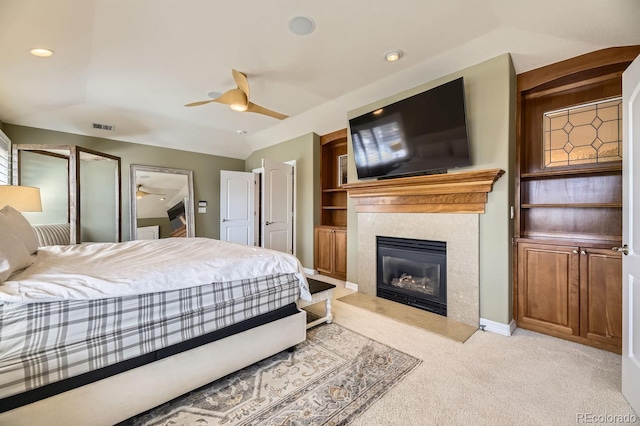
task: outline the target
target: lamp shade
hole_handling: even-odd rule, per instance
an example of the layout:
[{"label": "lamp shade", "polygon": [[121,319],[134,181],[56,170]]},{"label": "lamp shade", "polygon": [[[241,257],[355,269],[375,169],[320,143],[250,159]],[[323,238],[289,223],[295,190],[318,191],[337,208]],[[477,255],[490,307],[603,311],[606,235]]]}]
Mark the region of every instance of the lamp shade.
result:
[{"label": "lamp shade", "polygon": [[8,205],[21,212],[41,212],[42,208],[39,188],[34,187],[11,185],[0,185],[0,207]]}]

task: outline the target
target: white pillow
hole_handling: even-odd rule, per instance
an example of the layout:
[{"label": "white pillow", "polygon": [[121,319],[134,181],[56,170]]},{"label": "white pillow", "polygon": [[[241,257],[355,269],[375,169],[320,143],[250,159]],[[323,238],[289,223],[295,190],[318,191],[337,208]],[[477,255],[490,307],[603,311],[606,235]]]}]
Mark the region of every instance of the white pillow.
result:
[{"label": "white pillow", "polygon": [[29,266],[33,263],[35,256],[31,256],[24,244],[10,229],[7,229],[0,219],[0,283],[6,281],[13,273],[21,270]]},{"label": "white pillow", "polygon": [[4,229],[8,230],[24,244],[29,254],[36,254],[39,245],[37,236],[31,225],[22,214],[10,206],[6,206],[0,210],[0,227],[3,231],[0,235],[4,235]]}]

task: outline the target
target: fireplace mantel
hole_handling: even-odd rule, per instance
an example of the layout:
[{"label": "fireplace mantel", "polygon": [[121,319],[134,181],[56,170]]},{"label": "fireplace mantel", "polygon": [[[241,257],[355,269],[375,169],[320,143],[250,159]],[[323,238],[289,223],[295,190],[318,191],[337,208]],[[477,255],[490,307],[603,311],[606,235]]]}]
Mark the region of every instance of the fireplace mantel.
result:
[{"label": "fireplace mantel", "polygon": [[498,169],[483,170],[463,172],[389,179],[373,181],[359,181],[341,186],[347,190],[350,197],[354,199],[356,212],[363,213],[484,213],[488,195],[491,191],[495,182],[504,174],[504,170]]}]

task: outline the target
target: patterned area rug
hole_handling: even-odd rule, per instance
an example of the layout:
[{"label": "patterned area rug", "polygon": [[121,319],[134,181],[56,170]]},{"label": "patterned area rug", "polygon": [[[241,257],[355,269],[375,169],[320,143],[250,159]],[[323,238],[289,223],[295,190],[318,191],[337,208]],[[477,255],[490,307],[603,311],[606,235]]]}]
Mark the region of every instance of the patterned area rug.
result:
[{"label": "patterned area rug", "polygon": [[421,362],[417,359],[335,324],[328,324],[309,329],[306,341],[297,346],[293,354],[285,351],[223,378],[141,415],[125,421],[121,425],[344,425],[349,423]]}]

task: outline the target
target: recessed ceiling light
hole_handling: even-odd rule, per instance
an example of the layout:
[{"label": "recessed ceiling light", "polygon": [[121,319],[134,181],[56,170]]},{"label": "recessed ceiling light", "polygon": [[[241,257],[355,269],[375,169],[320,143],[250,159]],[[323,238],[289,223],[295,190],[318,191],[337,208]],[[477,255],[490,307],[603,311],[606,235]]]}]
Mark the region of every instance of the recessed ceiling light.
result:
[{"label": "recessed ceiling light", "polygon": [[292,33],[296,35],[303,36],[311,34],[315,29],[315,22],[310,18],[302,16],[296,16],[289,21],[289,28]]},{"label": "recessed ceiling light", "polygon": [[382,108],[378,109],[372,112],[372,114],[377,115],[381,115],[384,110],[385,109]]},{"label": "recessed ceiling light", "polygon": [[397,49],[386,52],[384,55],[385,60],[388,62],[393,62],[397,61],[401,58],[402,58],[403,54],[402,50]]},{"label": "recessed ceiling light", "polygon": [[54,51],[50,49],[44,48],[34,48],[30,50],[30,52],[33,56],[40,57],[44,58],[52,56],[54,53]]},{"label": "recessed ceiling light", "polygon": [[237,130],[236,133],[240,135],[245,134],[248,132],[245,130]]},{"label": "recessed ceiling light", "polygon": [[211,91],[206,94],[211,98],[215,99],[221,96],[223,94],[220,92]]}]

